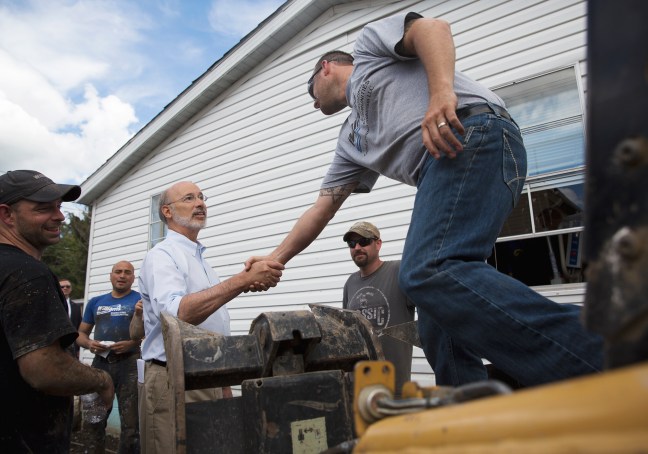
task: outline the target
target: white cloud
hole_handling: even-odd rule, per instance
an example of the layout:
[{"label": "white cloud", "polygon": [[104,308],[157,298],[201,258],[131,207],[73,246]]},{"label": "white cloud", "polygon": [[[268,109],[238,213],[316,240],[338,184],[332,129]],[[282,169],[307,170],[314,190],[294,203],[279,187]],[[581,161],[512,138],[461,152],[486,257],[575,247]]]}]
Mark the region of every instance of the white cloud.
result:
[{"label": "white cloud", "polygon": [[0,47],[7,49],[18,59],[22,60],[47,77],[56,88],[66,91],[78,87],[86,81],[106,77],[119,79],[123,71],[140,71],[139,60],[131,50],[134,44],[142,39],[141,33],[150,21],[136,9],[128,7],[129,2],[73,2],[57,0],[33,0],[24,8],[0,8],[0,29],[4,30],[0,38]]},{"label": "white cloud", "polygon": [[0,73],[0,91],[4,96],[1,102],[14,104],[21,107],[27,115],[36,119],[44,126],[48,128],[56,128],[60,127],[68,107],[65,100],[57,89],[53,87],[44,75],[33,68],[28,62],[16,59],[14,55],[0,48],[0,67],[4,69]]},{"label": "white cloud", "polygon": [[213,29],[218,33],[240,37],[244,36],[255,28],[260,23],[273,13],[284,2],[279,0],[214,0],[209,13],[209,21]]},{"label": "white cloud", "polygon": [[21,168],[40,170],[56,181],[81,183],[127,142],[142,125],[156,114],[244,35],[252,30],[281,4],[282,0],[216,0],[201,2],[178,0],[141,0],[136,2],[115,0],[0,0],[0,172]]},{"label": "white cloud", "polygon": [[124,72],[132,74],[141,71],[141,59],[131,51],[132,44],[139,39],[138,32],[145,21],[116,9],[114,2],[74,2],[32,1],[26,5],[0,8],[0,68],[0,171],[23,168],[40,170],[56,181],[81,182],[124,144],[134,134],[130,129],[137,121],[133,104],[110,93],[111,87],[124,78]]},{"label": "white cloud", "polygon": [[36,117],[30,114],[23,107],[8,100],[4,94],[0,92],[0,149],[2,153],[0,160],[0,170],[25,169],[33,169],[41,171],[56,181],[80,182],[103,163],[123,144],[130,138],[129,125],[136,122],[133,107],[113,96],[99,97],[94,86],[87,84],[83,102],[69,105],[69,109],[61,112],[67,119],[68,128],[52,130]]}]

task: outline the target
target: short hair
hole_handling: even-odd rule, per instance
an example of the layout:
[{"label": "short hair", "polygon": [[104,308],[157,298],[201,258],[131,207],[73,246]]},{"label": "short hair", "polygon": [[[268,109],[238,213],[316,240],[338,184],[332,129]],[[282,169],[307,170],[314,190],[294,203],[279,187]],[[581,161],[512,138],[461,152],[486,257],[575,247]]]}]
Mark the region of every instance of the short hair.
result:
[{"label": "short hair", "polygon": [[167,200],[168,190],[167,188],[166,190],[162,191],[159,198],[158,205],[158,215],[160,219],[164,224],[168,224],[167,218],[163,215],[162,208],[163,206],[168,204]]},{"label": "short hair", "polygon": [[355,58],[350,54],[346,52],[339,50],[332,50],[327,52],[320,57],[315,65],[313,71],[313,75],[317,71],[323,61],[329,61],[344,62],[352,64]]}]

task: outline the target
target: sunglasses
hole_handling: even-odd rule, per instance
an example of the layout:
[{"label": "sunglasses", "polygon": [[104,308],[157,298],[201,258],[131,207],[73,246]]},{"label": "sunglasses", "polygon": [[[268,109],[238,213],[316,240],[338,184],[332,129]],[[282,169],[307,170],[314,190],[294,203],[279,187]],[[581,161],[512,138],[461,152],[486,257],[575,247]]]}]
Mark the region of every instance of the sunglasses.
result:
[{"label": "sunglasses", "polygon": [[69,285],[61,285],[61,288],[71,288],[71,286]]},{"label": "sunglasses", "polygon": [[377,239],[378,238],[360,238],[362,239],[354,240],[347,240],[346,242],[349,248],[355,248],[356,244],[358,244],[362,247],[365,247],[369,245],[373,241]]}]

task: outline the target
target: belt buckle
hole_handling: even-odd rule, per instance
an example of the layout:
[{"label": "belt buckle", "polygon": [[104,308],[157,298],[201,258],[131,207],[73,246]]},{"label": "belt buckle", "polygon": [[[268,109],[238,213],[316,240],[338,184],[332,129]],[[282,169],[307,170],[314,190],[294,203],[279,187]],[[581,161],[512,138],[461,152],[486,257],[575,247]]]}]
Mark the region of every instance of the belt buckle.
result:
[{"label": "belt buckle", "polygon": [[116,362],[119,361],[118,355],[111,353],[105,357],[106,361],[111,364]]}]

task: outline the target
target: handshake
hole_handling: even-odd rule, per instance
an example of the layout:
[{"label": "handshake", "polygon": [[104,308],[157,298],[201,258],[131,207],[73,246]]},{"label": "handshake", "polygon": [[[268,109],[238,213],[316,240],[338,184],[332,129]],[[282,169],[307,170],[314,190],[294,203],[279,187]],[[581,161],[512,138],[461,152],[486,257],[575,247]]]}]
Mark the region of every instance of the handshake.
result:
[{"label": "handshake", "polygon": [[244,292],[253,292],[266,291],[277,285],[282,275],[282,270],[285,268],[283,264],[269,257],[260,257],[256,256],[248,259],[245,263],[245,268],[243,272],[247,286]]}]

